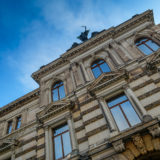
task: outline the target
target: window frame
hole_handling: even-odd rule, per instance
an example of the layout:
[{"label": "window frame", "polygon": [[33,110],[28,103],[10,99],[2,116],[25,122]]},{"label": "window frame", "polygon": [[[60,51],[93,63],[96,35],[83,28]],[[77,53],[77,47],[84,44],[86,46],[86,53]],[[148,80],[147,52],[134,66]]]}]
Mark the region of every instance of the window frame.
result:
[{"label": "window frame", "polygon": [[[68,156],[68,154],[70,154],[72,151],[72,145],[70,131],[68,123],[62,123],[62,124],[57,126],[57,127],[52,128],[52,140],[53,152],[53,156],[55,160],[61,160]],[[60,136],[62,148],[62,156],[64,156],[58,159],[55,158],[55,140],[54,142],[55,137],[57,137]],[[66,155],[65,157],[64,152],[64,146],[63,139],[62,135],[68,132],[69,133],[69,137],[70,143],[71,147],[70,145],[71,149],[71,152]],[[68,127],[68,129],[64,131],[63,132],[58,134],[55,136],[54,135],[54,131],[57,129],[59,129],[63,127],[64,126],[67,125]]]},{"label": "window frame", "polygon": [[[112,117],[112,119],[113,119],[117,129],[118,129],[119,132],[122,132],[135,126],[141,123],[142,121],[140,114],[138,112],[137,108],[135,108],[135,104],[130,99],[125,92],[118,94],[107,100],[106,101],[107,106]],[[121,104],[125,103],[126,102],[128,101],[131,105],[131,106],[134,110],[140,121],[141,122],[134,125],[131,125],[128,118],[127,117],[125,113],[125,112],[120,105]],[[111,111],[111,109],[117,107],[117,105],[119,109],[120,109],[123,116],[129,127],[125,129],[121,130],[120,130],[116,121]],[[122,96],[124,96],[122,95],[126,96],[127,99],[120,102],[121,103],[116,103],[116,104],[110,107],[108,106],[108,102],[109,102],[118,98]]]},{"label": "window frame", "polygon": [[[22,116],[20,115],[16,117],[16,121],[15,130],[16,130],[20,129],[21,125],[22,125]],[[21,119],[20,122],[20,127],[18,128],[17,128],[19,120],[18,121],[19,117]]]},{"label": "window frame", "polygon": [[[157,47],[158,45],[160,49],[160,45],[152,39],[148,37],[142,37],[137,39],[136,38],[135,43],[136,47],[145,55],[149,55],[157,51],[158,50],[154,50],[145,42],[151,41],[157,45]],[[143,49],[142,51],[139,47],[140,46],[143,45],[149,49],[149,50],[153,52],[149,54],[148,54],[144,52],[143,53]],[[136,45],[137,41],[143,40],[143,39],[147,39],[143,42],[143,41],[141,43],[137,44]]]},{"label": "window frame", "polygon": [[[51,91],[52,102],[54,102],[58,101],[66,97],[66,95],[64,83],[63,81],[59,80],[60,81],[56,81],[52,86]],[[65,96],[62,98],[60,96],[60,89],[59,89],[62,85],[64,88],[64,92]],[[53,95],[54,97],[53,91],[56,90],[57,90],[58,99],[56,100],[54,100]],[[53,87],[57,84],[58,84],[58,86],[57,87]],[[60,83],[62,82],[62,84],[59,85],[59,84]]]},{"label": "window frame", "polygon": [[[106,64],[108,66],[109,70],[110,73],[111,71],[111,69],[107,62],[103,59],[97,59],[92,62],[90,67],[93,75],[96,80],[100,75],[102,75],[104,73],[109,73],[107,72],[103,72],[103,71],[100,66],[103,64]],[[100,70],[101,74],[97,77],[95,77],[93,70],[94,68],[98,68]],[[104,61],[100,64],[99,65],[99,61]],[[93,67],[94,64],[95,64],[97,65]],[[96,64],[96,62],[97,62],[97,63]]]},{"label": "window frame", "polygon": [[[9,120],[7,123],[7,132],[5,133],[10,134],[11,134],[13,130],[13,120]],[[11,123],[11,128],[12,126],[10,133],[9,130],[10,125]]]}]

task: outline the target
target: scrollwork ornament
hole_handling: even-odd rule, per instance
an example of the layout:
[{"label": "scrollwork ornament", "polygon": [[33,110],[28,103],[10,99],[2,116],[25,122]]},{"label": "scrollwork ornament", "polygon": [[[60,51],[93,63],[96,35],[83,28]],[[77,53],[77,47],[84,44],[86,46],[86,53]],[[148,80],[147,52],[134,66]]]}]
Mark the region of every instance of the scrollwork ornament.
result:
[{"label": "scrollwork ornament", "polygon": [[125,149],[125,148],[124,144],[122,140],[117,140],[119,141],[113,142],[113,146],[115,150],[115,151],[119,153],[124,151]]}]

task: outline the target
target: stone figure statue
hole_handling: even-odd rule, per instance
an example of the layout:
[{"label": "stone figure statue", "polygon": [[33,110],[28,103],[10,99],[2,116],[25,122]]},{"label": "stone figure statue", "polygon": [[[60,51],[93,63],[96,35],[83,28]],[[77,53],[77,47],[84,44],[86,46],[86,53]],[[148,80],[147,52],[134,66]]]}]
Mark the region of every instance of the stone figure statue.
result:
[{"label": "stone figure statue", "polygon": [[76,37],[79,39],[83,42],[84,42],[88,40],[88,36],[89,30],[87,30],[86,26],[81,26],[85,28],[85,31],[83,32],[81,32],[80,36]]}]

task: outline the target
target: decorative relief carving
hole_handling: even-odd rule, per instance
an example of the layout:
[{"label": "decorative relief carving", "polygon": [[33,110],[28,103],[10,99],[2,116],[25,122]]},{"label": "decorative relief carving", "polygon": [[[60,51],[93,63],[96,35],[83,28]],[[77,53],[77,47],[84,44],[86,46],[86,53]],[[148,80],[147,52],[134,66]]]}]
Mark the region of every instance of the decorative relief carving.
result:
[{"label": "decorative relief carving", "polygon": [[160,136],[160,128],[159,124],[156,124],[152,126],[148,128],[148,129],[150,133],[153,137],[157,137]]},{"label": "decorative relief carving", "polygon": [[127,159],[128,160],[134,160],[134,156],[130,150],[128,149],[123,153]]},{"label": "decorative relief carving", "polygon": [[122,140],[117,140],[119,141],[113,142],[113,146],[116,152],[119,152],[117,153],[124,151],[125,149],[125,148],[124,144]]},{"label": "decorative relief carving", "polygon": [[133,136],[132,139],[135,145],[140,152],[142,154],[146,154],[147,152],[144,142],[142,138],[138,133],[137,135]]}]

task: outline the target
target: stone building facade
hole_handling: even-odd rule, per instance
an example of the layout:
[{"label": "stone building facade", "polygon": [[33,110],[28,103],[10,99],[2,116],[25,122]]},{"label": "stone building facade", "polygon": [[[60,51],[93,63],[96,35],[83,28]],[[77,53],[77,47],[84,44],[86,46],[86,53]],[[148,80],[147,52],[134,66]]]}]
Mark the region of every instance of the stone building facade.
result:
[{"label": "stone building facade", "polygon": [[150,9],[145,12],[134,16],[126,22],[98,33],[86,41],[72,48],[52,62],[42,67],[37,71],[32,74],[33,79],[39,84],[39,88],[8,104],[0,109],[0,160],[55,160],[59,159],[82,160],[147,160],[158,160],[160,156],[160,54],[160,25],[154,25],[153,13]]}]

